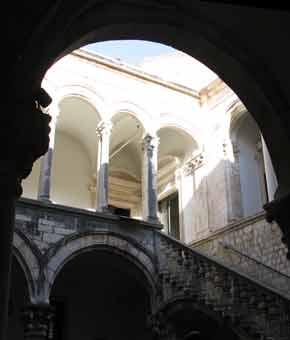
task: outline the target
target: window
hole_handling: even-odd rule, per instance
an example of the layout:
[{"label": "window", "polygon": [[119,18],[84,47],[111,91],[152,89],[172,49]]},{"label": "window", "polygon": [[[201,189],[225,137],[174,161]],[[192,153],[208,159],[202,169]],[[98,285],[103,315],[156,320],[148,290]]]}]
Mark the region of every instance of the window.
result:
[{"label": "window", "polygon": [[175,193],[171,195],[158,202],[159,217],[161,222],[164,226],[164,231],[177,239],[180,239],[179,217],[179,215],[178,194],[179,193]]}]

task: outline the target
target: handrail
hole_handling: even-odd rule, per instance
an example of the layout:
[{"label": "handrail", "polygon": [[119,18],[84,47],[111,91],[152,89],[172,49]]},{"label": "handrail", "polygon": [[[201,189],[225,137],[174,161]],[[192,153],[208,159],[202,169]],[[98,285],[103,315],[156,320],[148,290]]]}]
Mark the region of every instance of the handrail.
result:
[{"label": "handrail", "polygon": [[244,253],[235,248],[231,245],[224,242],[220,242],[221,245],[226,249],[232,250],[233,251],[244,257],[245,257],[262,266],[280,275],[285,277],[290,280],[290,276],[289,276],[286,274],[279,271],[252,257],[247,254]]}]

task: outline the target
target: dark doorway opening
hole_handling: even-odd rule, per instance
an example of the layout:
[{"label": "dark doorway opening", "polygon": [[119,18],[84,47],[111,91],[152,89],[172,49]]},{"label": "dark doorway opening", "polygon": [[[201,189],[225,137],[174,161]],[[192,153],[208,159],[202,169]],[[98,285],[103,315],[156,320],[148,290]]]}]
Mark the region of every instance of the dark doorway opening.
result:
[{"label": "dark doorway opening", "polygon": [[179,213],[178,193],[176,192],[168,196],[159,202],[158,205],[161,223],[164,225],[164,230],[170,235],[176,238],[176,239],[180,239]]}]

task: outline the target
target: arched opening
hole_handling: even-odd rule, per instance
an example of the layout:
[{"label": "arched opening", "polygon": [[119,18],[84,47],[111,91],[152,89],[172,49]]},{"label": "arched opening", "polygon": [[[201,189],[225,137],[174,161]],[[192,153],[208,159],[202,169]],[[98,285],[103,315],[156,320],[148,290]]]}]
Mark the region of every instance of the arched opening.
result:
[{"label": "arched opening", "polygon": [[231,138],[233,146],[234,158],[239,174],[240,188],[234,189],[242,195],[240,200],[241,208],[241,214],[244,218],[258,213],[262,211],[263,207],[269,200],[269,196],[267,188],[267,181],[265,169],[264,153],[265,146],[262,142],[262,135],[256,123],[250,115],[246,112],[236,119],[238,120],[233,120],[231,128]]},{"label": "arched opening", "polygon": [[50,297],[51,304],[56,307],[56,322],[55,327],[56,339],[63,339],[63,338],[88,340],[93,339],[143,339],[152,339],[146,325],[147,316],[150,310],[150,299],[146,277],[139,268],[121,254],[115,253],[111,250],[101,248],[97,250],[85,251],[69,260],[59,272],[53,285]]},{"label": "arched opening", "polygon": [[23,317],[23,311],[25,307],[29,302],[29,293],[27,281],[24,272],[15,256],[13,256],[12,261],[11,272],[11,276],[9,308],[8,317],[8,340],[21,339],[23,338],[24,330],[24,323],[22,319]]},{"label": "arched opening", "polygon": [[83,99],[77,96],[67,96],[60,101],[59,106],[60,111],[56,127],[55,143],[52,169],[51,200],[56,203],[80,208],[91,209],[95,208],[95,196],[96,194],[94,189],[96,180],[97,156],[97,150],[98,146],[96,132],[97,125],[100,120],[100,116],[96,108]]},{"label": "arched opening", "polygon": [[[211,68],[234,89],[258,122],[269,148],[281,187],[289,186],[289,179],[287,175],[289,167],[290,159],[281,156],[280,147],[281,139],[283,144],[289,145],[286,127],[287,123],[283,129],[283,121],[278,112],[288,111],[277,85],[277,91],[272,91],[274,81],[269,73],[265,71],[259,59],[253,54],[241,45],[229,34],[225,36],[223,28],[218,25],[211,24],[206,11],[198,5],[166,6],[151,3],[146,6],[134,3],[126,4],[117,0],[107,6],[97,5],[87,8],[64,11],[53,24],[54,29],[67,23],[70,29],[66,30],[59,29],[62,34],[55,40],[51,34],[51,27],[47,24],[46,38],[35,37],[31,46],[36,53],[32,53],[21,67],[20,85],[23,83],[23,79],[37,87],[43,75],[49,66],[62,56],[75,49],[91,42],[113,39],[144,39],[156,41],[171,45],[194,56]],[[282,195],[285,189],[281,188],[278,194]],[[273,130],[282,133],[273,135]],[[35,44],[35,40],[39,41],[39,44]],[[250,56],[252,61],[248,62]],[[34,70],[32,75],[30,69]],[[21,73],[25,73],[24,78]]]},{"label": "arched opening", "polygon": [[198,150],[198,146],[193,137],[189,135],[181,129],[173,127],[164,127],[158,130],[159,143],[158,154],[158,177],[157,181],[158,189],[158,195],[159,217],[161,222],[164,226],[164,231],[177,238],[186,241],[186,235],[192,231],[192,210],[194,185],[192,176],[186,177],[181,173],[184,169],[186,162],[192,159]]},{"label": "arched opening", "polygon": [[109,167],[109,209],[113,212],[121,215],[130,216],[134,218],[142,218],[142,190],[141,186],[142,178],[142,154],[141,147],[142,137],[144,133],[144,129],[140,120],[131,114],[126,112],[119,112],[113,116],[112,121],[113,126],[112,131],[110,144]]}]

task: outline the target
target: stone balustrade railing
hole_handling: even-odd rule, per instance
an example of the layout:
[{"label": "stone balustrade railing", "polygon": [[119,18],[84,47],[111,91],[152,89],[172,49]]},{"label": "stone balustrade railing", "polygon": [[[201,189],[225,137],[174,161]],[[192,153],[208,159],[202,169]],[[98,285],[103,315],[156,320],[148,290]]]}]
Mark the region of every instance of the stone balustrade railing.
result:
[{"label": "stone balustrade railing", "polygon": [[285,340],[290,338],[290,300],[276,291],[263,285],[201,253],[186,246],[174,239],[162,233],[158,233],[159,237],[159,272],[160,288],[159,299],[160,309],[171,301],[183,296],[190,298],[203,309],[207,309],[217,314],[218,317],[226,320],[243,334],[245,334],[256,339],[266,339]]}]

